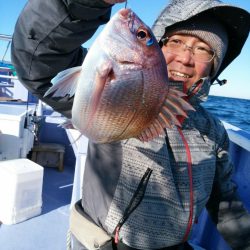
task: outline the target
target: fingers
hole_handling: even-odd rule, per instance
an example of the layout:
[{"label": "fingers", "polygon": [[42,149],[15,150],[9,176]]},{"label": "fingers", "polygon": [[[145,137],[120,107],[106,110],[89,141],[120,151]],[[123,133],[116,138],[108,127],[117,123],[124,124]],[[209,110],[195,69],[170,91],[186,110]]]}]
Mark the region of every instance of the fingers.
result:
[{"label": "fingers", "polygon": [[125,2],[127,0],[102,0],[105,2],[109,4],[113,4]]}]

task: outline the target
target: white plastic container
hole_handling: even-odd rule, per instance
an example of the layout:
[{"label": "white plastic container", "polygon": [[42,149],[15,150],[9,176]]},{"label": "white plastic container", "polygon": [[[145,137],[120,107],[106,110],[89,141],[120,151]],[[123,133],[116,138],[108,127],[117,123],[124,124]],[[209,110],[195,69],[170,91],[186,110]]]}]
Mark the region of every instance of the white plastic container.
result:
[{"label": "white plastic container", "polygon": [[42,197],[43,175],[43,167],[32,161],[28,159],[16,159],[14,160],[0,161],[0,220],[4,224],[13,224],[21,222],[38,215],[41,213],[42,205]]},{"label": "white plastic container", "polygon": [[[27,110],[25,105],[0,104],[0,129],[1,133],[0,138],[0,160],[8,160],[26,157],[29,152],[33,146],[34,139],[34,135],[32,131],[33,129],[29,114],[33,112],[32,107]],[[26,119],[26,127],[24,126]]]}]

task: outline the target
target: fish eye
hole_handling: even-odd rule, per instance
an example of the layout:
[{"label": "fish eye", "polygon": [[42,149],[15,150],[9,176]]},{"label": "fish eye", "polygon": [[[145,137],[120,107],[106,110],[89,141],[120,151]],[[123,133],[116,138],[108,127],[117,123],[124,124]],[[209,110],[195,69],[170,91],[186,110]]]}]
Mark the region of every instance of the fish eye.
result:
[{"label": "fish eye", "polygon": [[145,40],[146,39],[148,35],[147,31],[143,30],[144,29],[139,29],[137,32],[137,38],[140,40]]}]

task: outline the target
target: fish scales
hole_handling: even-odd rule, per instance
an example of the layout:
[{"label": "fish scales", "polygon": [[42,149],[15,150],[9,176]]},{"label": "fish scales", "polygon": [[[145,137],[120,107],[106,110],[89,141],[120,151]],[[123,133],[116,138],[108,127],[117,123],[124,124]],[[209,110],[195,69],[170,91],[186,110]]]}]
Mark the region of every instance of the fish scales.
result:
[{"label": "fish scales", "polygon": [[[113,86],[113,97],[112,102],[107,94],[102,97],[99,108],[97,111],[98,115],[96,118],[94,126],[92,132],[98,130],[101,126],[104,133],[109,136],[112,133],[113,137],[118,136],[127,128],[127,120],[132,120],[132,119],[138,111],[136,107],[139,107],[140,100],[134,94],[134,99],[129,98],[131,96],[130,92],[137,93],[140,95],[143,90],[143,86],[138,84],[133,86],[129,90],[129,91],[125,97],[123,88],[127,88],[127,85],[125,83],[121,88],[117,84]],[[127,108],[125,108],[123,113],[120,112],[120,107],[122,107],[126,104]],[[104,111],[102,108],[102,106],[108,106]],[[118,107],[114,110],[112,110],[112,106]],[[129,78],[126,83],[129,84]],[[133,79],[130,80],[133,81]]]}]

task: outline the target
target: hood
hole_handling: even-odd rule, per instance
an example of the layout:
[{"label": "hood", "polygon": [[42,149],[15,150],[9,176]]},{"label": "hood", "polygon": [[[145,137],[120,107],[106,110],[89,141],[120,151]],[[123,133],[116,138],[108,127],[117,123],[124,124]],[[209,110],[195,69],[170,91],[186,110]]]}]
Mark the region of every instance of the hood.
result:
[{"label": "hood", "polygon": [[249,12],[239,7],[234,6],[225,4],[218,0],[172,0],[172,2],[164,8],[154,23],[152,29],[158,41],[159,42],[167,30],[176,26],[180,27],[181,23],[185,23],[187,20],[191,20],[194,18],[199,19],[199,17],[203,18],[205,17],[215,19],[223,25],[227,33],[228,37],[228,48],[224,58],[215,76],[211,79],[211,83],[218,78],[219,74],[239,55],[246,41],[249,34],[250,24],[250,16]]}]

